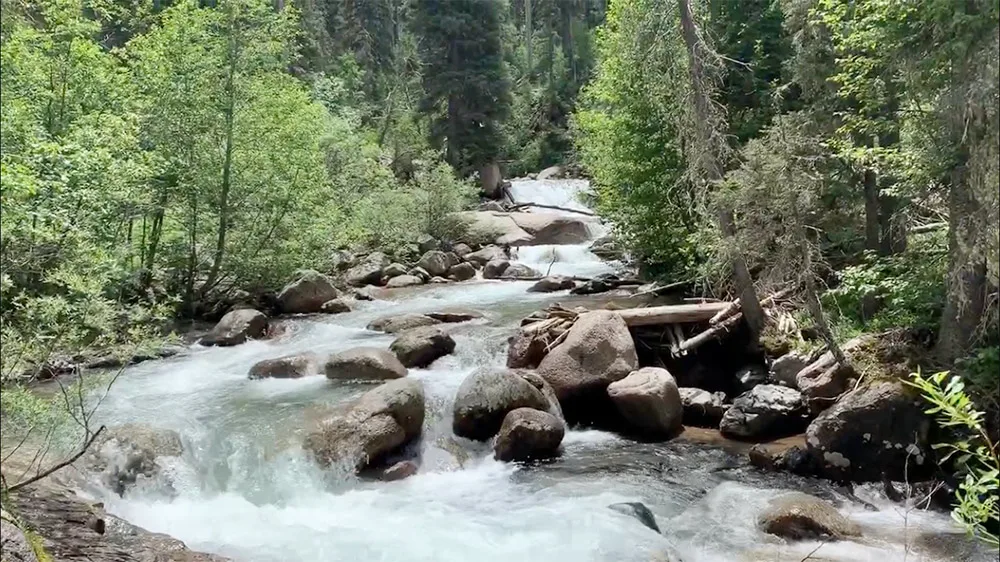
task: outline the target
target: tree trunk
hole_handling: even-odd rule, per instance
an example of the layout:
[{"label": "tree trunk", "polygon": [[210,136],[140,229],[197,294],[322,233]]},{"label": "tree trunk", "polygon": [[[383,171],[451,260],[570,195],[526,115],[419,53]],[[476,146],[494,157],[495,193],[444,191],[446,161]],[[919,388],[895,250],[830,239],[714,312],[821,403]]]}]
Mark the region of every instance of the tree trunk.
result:
[{"label": "tree trunk", "polygon": [[229,66],[225,85],[226,104],[224,116],[225,135],[224,156],[219,204],[218,231],[212,265],[207,280],[200,290],[203,294],[214,286],[218,278],[225,253],[226,236],[229,228],[230,211],[229,206],[229,197],[232,180],[232,161],[234,138],[235,106],[235,82],[236,62],[239,55],[238,50],[237,38],[232,36],[229,57]]},{"label": "tree trunk", "polygon": [[[722,166],[710,143],[712,136],[710,116],[711,101],[707,89],[700,53],[701,47],[690,6],[689,0],[678,0],[683,35],[688,54],[696,121],[696,130],[702,149],[705,153],[700,155],[704,164],[707,179],[711,185],[721,181],[723,176]],[[755,341],[764,327],[764,314],[758,298],[754,289],[752,279],[744,259],[739,255],[733,255],[732,260],[733,273],[745,320]],[[720,229],[724,239],[732,241],[736,233],[734,212],[727,208],[719,211]]]},{"label": "tree trunk", "polygon": [[525,19],[524,26],[527,66],[527,73],[529,84],[533,75],[533,44],[532,4],[532,0],[524,0]]},{"label": "tree trunk", "polygon": [[865,250],[876,252],[880,247],[880,207],[879,190],[877,184],[878,177],[875,171],[870,168],[865,168],[862,175],[862,179],[865,205]]}]

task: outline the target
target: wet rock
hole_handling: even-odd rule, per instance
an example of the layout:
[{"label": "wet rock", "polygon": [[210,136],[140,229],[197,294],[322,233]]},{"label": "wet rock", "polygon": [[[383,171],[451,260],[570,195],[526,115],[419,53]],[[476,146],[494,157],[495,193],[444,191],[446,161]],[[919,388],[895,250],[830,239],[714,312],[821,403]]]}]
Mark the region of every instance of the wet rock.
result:
[{"label": "wet rock", "polygon": [[605,236],[594,241],[590,247],[590,251],[597,256],[602,259],[611,261],[620,260],[625,256],[622,250],[611,236]]},{"label": "wet rock", "polygon": [[423,254],[418,262],[417,266],[427,271],[432,276],[441,276],[446,275],[451,264],[449,259],[444,252],[437,250],[432,250]]},{"label": "wet rock", "polygon": [[412,275],[405,274],[391,278],[386,284],[386,288],[398,288],[425,284],[425,280],[421,277]]},{"label": "wet rock", "polygon": [[808,451],[824,476],[838,480],[877,481],[884,479],[918,481],[934,466],[928,441],[930,421],[924,412],[926,406],[918,397],[910,396],[900,382],[880,382],[850,392],[812,421],[806,432]]},{"label": "wet rock", "polygon": [[412,267],[407,273],[407,275],[418,277],[425,282],[429,280],[431,276],[427,271],[420,267]]},{"label": "wet rock", "polygon": [[306,352],[308,353],[297,354],[261,361],[253,365],[248,374],[249,379],[276,378],[299,378],[310,375],[319,374],[320,357],[316,353]]},{"label": "wet rock", "polygon": [[463,281],[475,278],[476,274],[476,270],[471,264],[463,262],[452,266],[448,271],[450,279],[457,281]]},{"label": "wet rock", "polygon": [[141,480],[152,481],[161,475],[161,466],[156,460],[161,457],[177,457],[183,454],[183,447],[179,434],[172,430],[156,428],[140,424],[126,424],[107,429],[99,435],[86,456],[85,467],[90,471],[101,474],[106,486],[119,495],[124,495],[127,490]]},{"label": "wet rock", "polygon": [[485,317],[481,312],[469,309],[456,308],[437,312],[429,312],[424,315],[444,323],[458,323],[465,322]]},{"label": "wet rock", "polygon": [[521,331],[520,331],[508,340],[508,348],[506,366],[512,368],[536,368],[545,356],[547,345],[546,340],[533,334],[528,333]]},{"label": "wet rock", "polygon": [[768,507],[758,518],[758,526],[763,532],[793,540],[802,540],[828,538],[837,539],[861,536],[860,527],[845,517],[830,504],[816,497],[797,492],[791,492],[780,496],[770,501]]},{"label": "wet rock", "polygon": [[227,313],[206,336],[201,339],[199,343],[208,346],[231,346],[243,343],[249,339],[262,339],[266,334],[268,326],[268,317],[257,310],[247,309],[242,309]]},{"label": "wet rock", "polygon": [[533,237],[516,223],[511,217],[511,213],[505,213],[490,211],[466,211],[448,215],[464,225],[464,234],[461,241],[473,245],[487,245],[491,244],[516,246],[531,243]]},{"label": "wet rock", "polygon": [[500,276],[501,279],[521,279],[538,277],[539,272],[524,264],[518,263],[510,263]]},{"label": "wet rock", "polygon": [[582,284],[571,290],[571,294],[584,295],[598,294],[616,289],[621,283],[621,279],[612,274],[602,274]]},{"label": "wet rock", "polygon": [[424,327],[405,331],[390,345],[390,349],[396,356],[402,364],[408,367],[426,367],[442,356],[450,354],[455,350],[455,343],[452,337],[438,327]]},{"label": "wet rock", "polygon": [[401,480],[414,475],[418,472],[419,467],[415,461],[409,460],[405,460],[393,464],[380,472],[379,479],[388,482]]},{"label": "wet rock", "polygon": [[466,378],[462,383],[456,395],[453,411],[453,431],[458,436],[481,441],[488,439],[498,432],[507,414],[513,410],[520,408],[532,408],[545,411],[550,407],[543,393],[526,380],[510,370],[494,368],[481,368]]},{"label": "wet rock", "polygon": [[623,379],[610,383],[607,388],[607,393],[619,411],[633,429],[645,434],[656,435],[670,435],[681,428],[683,410],[675,379],[665,368],[645,367],[631,373]]},{"label": "wet rock", "polygon": [[[830,351],[824,353],[816,360],[796,374],[796,386],[802,393],[811,412],[816,414],[829,407],[845,392],[852,386],[854,371],[848,366],[839,364]],[[873,335],[864,335],[850,340],[842,346],[842,350],[846,355],[876,340]]]},{"label": "wet rock", "polygon": [[277,296],[277,302],[279,310],[284,313],[312,313],[319,312],[323,304],[338,297],[339,292],[334,285],[333,280],[327,276],[313,270],[305,270],[298,273],[297,279],[286,285]]},{"label": "wet rock", "polygon": [[440,249],[440,242],[432,236],[428,234],[422,234],[418,236],[416,241],[420,252],[425,253],[431,251]]},{"label": "wet rock", "polygon": [[549,413],[531,408],[518,408],[509,412],[504,418],[494,443],[494,455],[497,460],[508,462],[513,461],[525,461],[556,456],[565,433],[565,429],[563,421]]},{"label": "wet rock", "polygon": [[414,328],[434,325],[441,323],[441,321],[422,314],[403,314],[403,315],[379,318],[366,325],[368,330],[383,332],[391,334]]},{"label": "wet rock", "polygon": [[510,262],[505,259],[496,259],[486,263],[483,269],[483,279],[499,279],[510,266]]},{"label": "wet rock", "polygon": [[431,278],[428,282],[428,283],[433,284],[446,284],[451,282],[451,281],[445,278],[438,276],[436,276]]},{"label": "wet rock", "polygon": [[466,261],[476,264],[480,266],[484,266],[489,262],[495,260],[506,260],[510,258],[500,247],[493,245],[489,245],[479,250],[466,255],[465,257]]},{"label": "wet rock", "polygon": [[472,248],[468,244],[462,243],[457,243],[452,247],[452,251],[461,258],[465,259],[465,257],[473,252]]},{"label": "wet rock", "polygon": [[775,385],[758,385],[748,392],[736,398],[721,420],[720,429],[724,435],[742,438],[757,437],[777,433],[791,434],[800,429],[804,412],[804,406],[801,394],[796,390]]},{"label": "wet rock", "polygon": [[350,312],[351,308],[349,303],[345,298],[341,297],[342,298],[333,299],[326,302],[320,307],[320,312],[328,314],[334,314]]},{"label": "wet rock", "polygon": [[767,372],[762,368],[756,365],[752,365],[740,369],[735,373],[737,391],[741,394],[751,390],[758,385],[766,383],[768,378]]},{"label": "wet rock", "polygon": [[650,529],[658,533],[661,532],[658,526],[654,515],[645,504],[638,502],[623,502],[609,505],[608,508],[612,510],[634,518]]},{"label": "wet rock", "polygon": [[806,368],[809,362],[809,356],[800,352],[790,352],[776,359],[771,365],[769,375],[770,379],[776,383],[793,388],[797,388],[797,376],[799,372]]},{"label": "wet rock", "polygon": [[529,241],[521,242],[520,245],[547,245],[580,244],[590,239],[590,224],[597,224],[594,219],[582,216],[569,216],[561,214],[536,212],[528,213],[514,212],[509,215],[517,225],[533,238]]},{"label": "wet rock", "polygon": [[521,369],[514,369],[513,372],[530,384],[540,392],[546,400],[548,407],[544,410],[561,420],[565,419],[555,391],[542,377],[533,371]]},{"label": "wet rock", "polygon": [[345,281],[351,286],[375,285],[379,283],[383,275],[383,269],[390,265],[390,260],[383,252],[373,252],[362,259],[359,263],[348,269],[344,276]]},{"label": "wet rock", "polygon": [[607,409],[614,409],[606,392],[608,385],[624,378],[639,367],[632,337],[623,319],[613,311],[598,310],[581,314],[569,331],[565,340],[546,355],[538,366],[537,372],[554,388],[568,420],[586,419],[601,415]]},{"label": "wet rock", "polygon": [[720,422],[728,407],[725,403],[725,394],[721,392],[713,393],[699,388],[683,387],[678,389],[683,409],[683,424],[701,427],[718,427]]},{"label": "wet rock", "polygon": [[395,262],[387,266],[382,270],[382,275],[391,279],[392,278],[407,274],[407,268],[405,265]]},{"label": "wet rock", "polygon": [[400,448],[420,436],[425,413],[425,401],[423,388],[419,380],[407,377],[390,381],[368,392],[345,410],[322,421],[319,427],[306,436],[303,446],[323,466],[338,463],[348,463],[359,470],[371,464],[376,464],[388,454]]},{"label": "wet rock", "polygon": [[576,286],[574,281],[570,278],[561,276],[549,276],[540,280],[527,290],[530,292],[552,292],[572,289]]},{"label": "wet rock", "polygon": [[563,166],[555,165],[544,169],[537,174],[537,180],[546,180],[559,179],[563,177],[564,173]]},{"label": "wet rock", "polygon": [[407,369],[393,354],[386,350],[372,347],[358,347],[332,355],[327,360],[324,366],[324,371],[327,378],[334,380],[385,380],[401,378],[407,375]]}]

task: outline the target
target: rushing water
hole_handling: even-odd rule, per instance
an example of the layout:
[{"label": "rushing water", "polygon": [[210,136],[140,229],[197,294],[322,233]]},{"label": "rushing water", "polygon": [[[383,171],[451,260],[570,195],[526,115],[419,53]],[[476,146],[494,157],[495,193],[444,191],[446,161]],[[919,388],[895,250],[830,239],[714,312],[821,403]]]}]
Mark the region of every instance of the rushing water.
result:
[{"label": "rushing water", "polygon": [[[602,561],[613,562],[669,560],[664,553],[676,552],[687,562],[730,561],[801,561],[819,546],[815,559],[853,561],[876,560],[971,560],[974,554],[933,550],[956,532],[946,515],[906,509],[871,496],[875,510],[847,501],[842,510],[863,527],[866,538],[857,542],[788,544],[756,531],[754,520],[768,500],[783,489],[803,489],[834,500],[845,500],[827,483],[759,472],[722,449],[688,443],[639,444],[595,430],[569,431],[559,460],[525,468],[493,461],[488,446],[455,438],[450,430],[452,398],[463,379],[479,366],[504,364],[506,339],[524,314],[567,296],[526,293],[529,282],[473,282],[398,291],[387,300],[362,303],[350,314],[299,318],[290,334],[274,341],[252,342],[232,348],[195,348],[182,357],[132,367],[117,383],[100,410],[106,423],[139,422],[176,430],[184,437],[184,457],[165,461],[171,486],[148,485],[121,497],[99,492],[109,510],[143,527],[177,537],[195,549],[219,553],[240,561],[278,562],[349,561]],[[385,314],[439,310],[458,305],[486,313],[486,319],[448,327],[457,343],[456,353],[409,374],[425,383],[428,409],[421,446],[422,468],[416,476],[394,483],[365,482],[341,470],[320,470],[299,447],[305,431],[330,408],[372,387],[337,383],[320,376],[294,380],[247,380],[247,370],[258,360],[304,351],[332,352],[360,345],[388,346],[393,337],[364,330],[369,321]],[[520,248],[520,259],[542,270],[552,263],[552,273],[590,275],[610,269],[581,246]],[[587,183],[567,180],[539,182],[515,181],[512,191],[517,200],[585,209],[574,197]],[[643,501],[657,516],[663,536],[606,507],[620,501]]]}]

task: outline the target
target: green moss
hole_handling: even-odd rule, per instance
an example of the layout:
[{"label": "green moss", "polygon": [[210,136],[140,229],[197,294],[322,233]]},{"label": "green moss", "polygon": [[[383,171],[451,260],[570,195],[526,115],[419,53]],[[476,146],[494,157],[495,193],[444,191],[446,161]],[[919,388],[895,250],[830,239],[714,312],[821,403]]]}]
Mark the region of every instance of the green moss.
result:
[{"label": "green moss", "polygon": [[43,537],[31,531],[24,530],[25,535],[38,561],[39,562],[54,562],[55,559],[45,550]]}]

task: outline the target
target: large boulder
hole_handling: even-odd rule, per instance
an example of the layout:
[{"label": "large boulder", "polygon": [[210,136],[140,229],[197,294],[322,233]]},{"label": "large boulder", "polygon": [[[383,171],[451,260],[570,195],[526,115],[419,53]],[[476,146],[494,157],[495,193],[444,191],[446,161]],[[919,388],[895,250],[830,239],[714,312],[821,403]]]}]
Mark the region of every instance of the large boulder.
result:
[{"label": "large boulder", "polygon": [[622,379],[638,368],[638,361],[632,337],[623,319],[614,311],[599,310],[580,314],[563,342],[550,351],[540,362],[537,371],[554,389],[569,420],[600,418],[607,407],[612,407],[606,391],[609,384]]},{"label": "large boulder", "polygon": [[[504,269],[502,274],[500,276],[501,279],[528,279],[537,277],[541,274],[536,270],[527,265],[520,263],[510,263],[508,267]],[[484,278],[485,276],[485,269],[484,271]],[[487,264],[488,267],[491,264]]]},{"label": "large boulder", "polygon": [[439,328],[431,326],[405,331],[390,345],[390,349],[396,356],[402,364],[408,367],[426,367],[442,356],[450,354],[455,350],[455,343],[451,336]]},{"label": "large boulder", "polygon": [[100,434],[88,452],[85,462],[86,468],[94,472],[100,473],[106,486],[119,495],[124,495],[129,488],[142,481],[151,481],[158,478],[163,472],[161,464],[158,459],[162,457],[180,457],[183,453],[183,447],[180,436],[176,431],[137,424],[127,424],[108,428]]},{"label": "large boulder", "polygon": [[487,262],[483,268],[483,279],[499,279],[503,274],[511,265],[509,261],[505,259],[497,259]]},{"label": "large boulder", "polygon": [[577,244],[590,240],[590,224],[596,224],[595,220],[579,216],[568,216],[556,213],[529,213],[517,212],[509,214],[513,222],[533,238],[518,245]]},{"label": "large boulder", "polygon": [[314,313],[320,311],[324,303],[337,298],[339,294],[331,278],[313,270],[305,270],[299,273],[297,279],[286,285],[277,296],[278,308],[285,313]]},{"label": "large boulder", "polygon": [[506,260],[510,257],[505,253],[503,249],[495,245],[489,245],[479,250],[466,255],[465,260],[481,267],[494,260]]},{"label": "large boulder", "polygon": [[393,354],[384,349],[369,347],[358,347],[334,354],[328,358],[324,366],[324,371],[327,378],[335,380],[385,380],[401,378],[407,375],[407,370]]},{"label": "large boulder", "polygon": [[564,168],[559,165],[554,165],[540,171],[536,176],[537,180],[546,180],[559,179],[563,177],[565,172]]},{"label": "large boulder", "polygon": [[425,280],[421,277],[413,275],[405,274],[390,278],[386,285],[387,288],[399,288],[424,284]]},{"label": "large boulder", "polygon": [[462,259],[465,259],[465,257],[473,252],[472,248],[468,244],[462,243],[456,243],[452,248],[452,252]]},{"label": "large boulder", "polygon": [[367,330],[377,331],[392,334],[415,328],[434,325],[441,323],[441,321],[422,314],[404,314],[402,315],[378,318],[367,325]]},{"label": "large boulder", "polygon": [[851,391],[813,420],[806,430],[807,449],[822,473],[827,477],[842,480],[867,481],[917,479],[933,465],[928,438],[931,423],[925,413],[926,405],[920,398],[910,395],[900,382],[880,382]]},{"label": "large boulder", "polygon": [[388,455],[420,436],[425,414],[425,400],[423,388],[419,380],[407,377],[390,381],[368,392],[346,409],[322,421],[319,427],[306,436],[303,445],[322,466],[338,463],[350,463],[357,471],[381,461]]},{"label": "large boulder", "polygon": [[729,406],[725,404],[725,394],[721,392],[710,392],[702,389],[689,387],[683,387],[678,389],[683,411],[683,424],[701,427],[717,427]]},{"label": "large boulder", "polygon": [[383,269],[390,265],[390,260],[383,252],[373,252],[365,257],[352,267],[348,269],[344,276],[344,280],[349,284],[353,286],[374,285],[380,283],[383,276]]},{"label": "large boulder", "polygon": [[809,358],[807,354],[799,352],[789,352],[774,360],[770,366],[769,375],[770,380],[776,383],[793,388],[797,388],[797,374],[809,365]]},{"label": "large boulder", "polygon": [[736,398],[721,420],[720,429],[724,435],[741,438],[749,438],[781,433],[791,434],[801,430],[805,411],[802,395],[794,389],[775,385],[766,384],[757,386],[748,392]]},{"label": "large boulder", "polygon": [[574,281],[570,278],[556,275],[558,276],[547,276],[537,282],[527,290],[529,292],[552,292],[572,289],[576,286]]},{"label": "large boulder", "polygon": [[506,369],[492,368],[482,368],[465,378],[458,390],[453,407],[453,430],[456,435],[476,440],[487,440],[498,432],[507,414],[518,408],[531,408],[544,411],[550,408],[548,401],[541,391],[515,372]]},{"label": "large boulder", "polygon": [[758,516],[757,525],[763,532],[792,540],[841,539],[860,536],[861,532],[859,526],[848,519],[827,502],[813,496],[799,492],[790,492],[772,499],[765,511]]},{"label": "large boulder", "polygon": [[545,356],[547,347],[547,341],[536,334],[519,330],[518,333],[511,337],[508,341],[508,348],[506,366],[512,368],[536,368]]},{"label": "large boulder", "polygon": [[463,281],[475,278],[476,274],[475,268],[471,264],[464,262],[451,266],[448,271],[450,279],[457,281]]},{"label": "large boulder", "polygon": [[225,314],[211,331],[199,341],[202,345],[211,346],[231,346],[243,343],[249,339],[260,339],[266,336],[268,325],[268,317],[261,312],[251,309],[238,309]]},{"label": "large boulder", "polygon": [[675,379],[665,368],[645,367],[631,373],[624,378],[608,385],[607,392],[612,401],[633,430],[643,434],[658,435],[669,435],[678,431],[681,427],[683,411]]},{"label": "large boulder", "polygon": [[397,262],[394,262],[387,266],[382,270],[382,275],[390,279],[401,275],[405,275],[408,270],[406,266]]},{"label": "large boulder", "polygon": [[508,213],[489,211],[468,211],[450,214],[448,219],[455,219],[463,225],[465,233],[461,241],[473,246],[495,244],[517,246],[531,243],[533,237],[516,223]]},{"label": "large boulder", "polygon": [[276,378],[298,378],[319,373],[320,358],[317,354],[310,352],[290,355],[258,362],[252,366],[248,374],[249,379]]},{"label": "large boulder", "polygon": [[424,253],[418,261],[417,266],[428,272],[432,276],[442,276],[446,274],[451,264],[449,259],[445,252],[437,250],[432,250]]},{"label": "large boulder", "polygon": [[513,372],[537,389],[546,399],[548,406],[545,411],[562,420],[565,419],[555,391],[548,382],[535,372],[530,370],[520,369],[514,369]]},{"label": "large boulder", "polygon": [[320,308],[320,312],[328,314],[336,314],[349,312],[352,310],[348,300],[344,297],[338,297],[338,298],[327,301]]},{"label": "large boulder", "polygon": [[[799,371],[795,376],[796,386],[802,393],[811,413],[816,414],[829,407],[844,393],[853,386],[854,371],[850,366],[841,364],[837,362],[832,352],[827,351],[809,365]],[[873,335],[864,335],[852,339],[841,346],[841,350],[848,355],[852,352],[876,340]]]},{"label": "large boulder", "polygon": [[413,267],[407,272],[407,276],[408,275],[420,278],[423,282],[427,282],[431,277],[431,276],[427,271],[422,268],[418,267]]},{"label": "large boulder", "polygon": [[546,458],[556,455],[565,433],[565,427],[563,421],[549,413],[531,408],[517,408],[508,413],[504,418],[494,443],[494,456],[499,461],[525,461],[542,458]]}]

